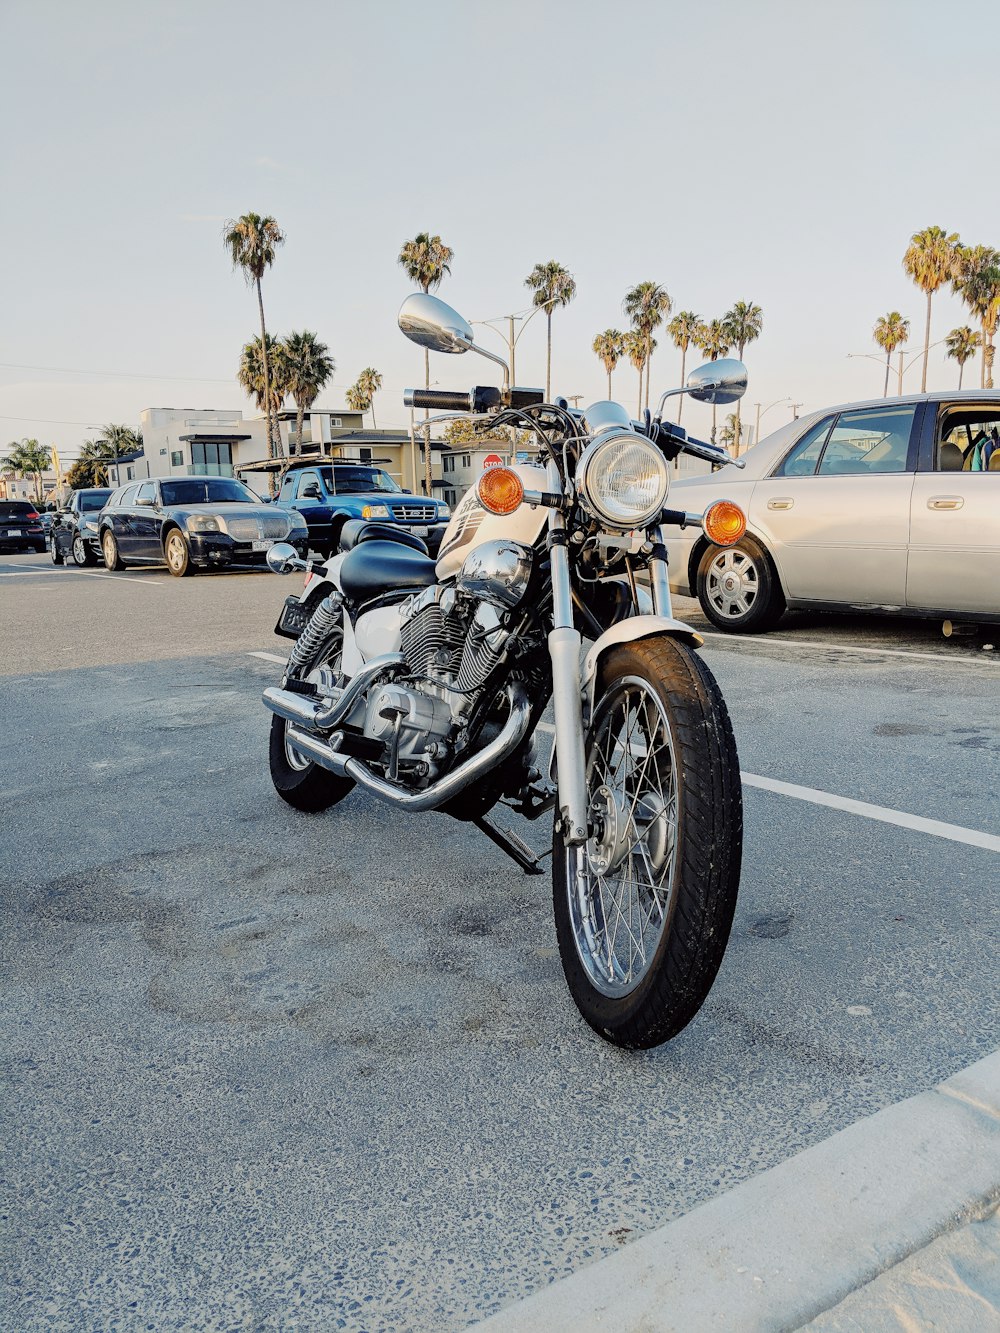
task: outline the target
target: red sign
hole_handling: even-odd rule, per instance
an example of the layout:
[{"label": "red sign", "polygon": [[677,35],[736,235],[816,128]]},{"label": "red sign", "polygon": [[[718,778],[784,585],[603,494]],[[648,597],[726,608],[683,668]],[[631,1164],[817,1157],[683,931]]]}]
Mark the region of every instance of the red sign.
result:
[{"label": "red sign", "polygon": [[484,470],[503,466],[503,459],[497,453],[491,453],[486,455],[483,461],[483,466]]}]

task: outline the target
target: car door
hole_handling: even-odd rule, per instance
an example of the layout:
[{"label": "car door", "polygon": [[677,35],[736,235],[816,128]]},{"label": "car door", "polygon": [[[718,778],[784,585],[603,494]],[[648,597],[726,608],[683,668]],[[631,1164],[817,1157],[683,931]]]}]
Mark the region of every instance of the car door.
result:
[{"label": "car door", "polygon": [[751,501],[751,523],[764,539],[775,560],[786,596],[793,600],[898,607],[904,606],[911,495],[916,457],[916,404],[896,404],[838,412],[820,420],[798,441],[770,475],[756,484]]},{"label": "car door", "polygon": [[297,481],[295,505],[307,523],[311,546],[317,549],[325,549],[330,541],[330,503],[318,471],[310,469],[300,473]]},{"label": "car door", "polygon": [[72,545],[73,532],[78,519],[79,493],[75,491],[68,504],[60,508],[53,517],[52,525],[50,534],[58,549],[64,556],[68,554]]},{"label": "car door", "polygon": [[109,511],[109,517],[118,548],[124,559],[134,555],[136,541],[134,524],[135,520],[135,512],[134,503],[139,486],[137,482],[128,486],[122,491],[115,509]]},{"label": "car door", "polygon": [[129,553],[133,559],[150,560],[161,560],[163,555],[159,539],[160,517],[156,484],[153,480],[147,480],[140,485],[131,506],[131,525]]},{"label": "car door", "polygon": [[980,430],[1000,424],[1000,405],[995,401],[988,404],[943,404],[936,409],[933,446],[923,452],[911,499],[910,544],[907,572],[906,605],[915,609],[949,613],[987,613],[1000,616],[1000,466],[991,457],[986,470],[972,470],[974,443]]}]

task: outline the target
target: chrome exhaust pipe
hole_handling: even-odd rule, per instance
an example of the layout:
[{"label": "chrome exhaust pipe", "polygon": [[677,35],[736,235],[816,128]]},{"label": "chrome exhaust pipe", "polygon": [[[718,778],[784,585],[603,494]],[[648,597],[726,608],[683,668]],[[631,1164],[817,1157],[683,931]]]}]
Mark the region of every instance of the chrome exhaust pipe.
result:
[{"label": "chrome exhaust pipe", "polygon": [[348,778],[380,798],[404,810],[419,812],[436,809],[507,758],[525,738],[531,718],[531,704],[519,685],[509,685],[506,691],[510,706],[510,717],[499,735],[481,751],[429,787],[416,792],[408,791],[374,773],[362,760],[337,752],[342,738],[334,736],[327,741],[292,726],[287,730],[287,741],[304,755],[329,771]]},{"label": "chrome exhaust pipe", "polygon": [[390,674],[407,667],[406,660],[401,654],[387,654],[376,658],[362,668],[341,692],[327,702],[320,703],[293,692],[274,687],[265,690],[261,698],[265,707],[285,720],[311,731],[330,731],[347,718],[358,700],[382,674]]}]

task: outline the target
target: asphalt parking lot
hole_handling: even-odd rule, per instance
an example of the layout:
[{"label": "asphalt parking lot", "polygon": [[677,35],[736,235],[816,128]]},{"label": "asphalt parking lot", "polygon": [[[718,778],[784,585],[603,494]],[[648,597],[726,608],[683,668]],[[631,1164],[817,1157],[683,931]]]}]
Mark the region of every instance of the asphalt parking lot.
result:
[{"label": "asphalt parking lot", "polygon": [[[293,581],[255,572],[172,580],[165,571],[56,570],[41,556],[0,556],[2,738],[0,761],[5,1160],[5,1329],[459,1329],[599,1257],[877,1109],[927,1088],[996,1047],[1000,632],[943,640],[939,624],[801,616],[762,639],[707,638],[704,652],[730,703],[745,777],[747,844],[735,929],[720,977],[701,1014],[674,1043],[645,1055],[626,1054],[602,1044],[578,1017],[561,978],[547,877],[525,877],[481,836],[441,816],[403,816],[358,793],[326,816],[300,816],[274,797],[266,767],[267,715],[258,701],[288,646],[271,628]],[[518,825],[528,842],[544,847],[548,829]],[[680,614],[704,627],[695,602]]]}]

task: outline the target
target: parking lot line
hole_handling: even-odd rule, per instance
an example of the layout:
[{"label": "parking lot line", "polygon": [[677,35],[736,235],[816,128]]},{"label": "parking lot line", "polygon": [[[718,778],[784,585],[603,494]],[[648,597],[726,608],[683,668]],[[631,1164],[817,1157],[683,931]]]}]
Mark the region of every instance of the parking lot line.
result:
[{"label": "parking lot line", "polygon": [[1000,836],[880,806],[831,793],[742,771],[741,776],[744,784],[807,802],[840,810],[870,819],[911,829],[956,842],[1000,852]]},{"label": "parking lot line", "polygon": [[250,651],[247,655],[260,659],[276,663],[283,666],[287,664],[287,658],[281,656],[276,654],[263,651]]},{"label": "parking lot line", "polygon": [[740,635],[699,630],[700,635],[707,640],[752,642],[761,647],[776,645],[820,649],[830,651],[929,660],[950,665],[987,662],[992,664],[1000,660],[1000,655],[982,654],[975,656],[928,652],[839,644],[821,641],[784,638],[776,636]]}]

